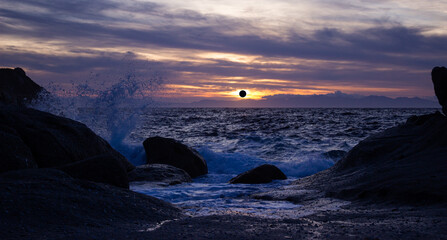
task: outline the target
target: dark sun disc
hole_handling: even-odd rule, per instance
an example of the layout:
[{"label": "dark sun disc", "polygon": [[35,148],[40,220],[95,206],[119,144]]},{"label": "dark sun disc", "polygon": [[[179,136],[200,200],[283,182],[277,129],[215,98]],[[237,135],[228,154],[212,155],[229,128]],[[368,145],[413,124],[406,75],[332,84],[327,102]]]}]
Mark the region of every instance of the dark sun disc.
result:
[{"label": "dark sun disc", "polygon": [[239,92],[239,96],[243,98],[247,95],[246,91],[242,90]]}]

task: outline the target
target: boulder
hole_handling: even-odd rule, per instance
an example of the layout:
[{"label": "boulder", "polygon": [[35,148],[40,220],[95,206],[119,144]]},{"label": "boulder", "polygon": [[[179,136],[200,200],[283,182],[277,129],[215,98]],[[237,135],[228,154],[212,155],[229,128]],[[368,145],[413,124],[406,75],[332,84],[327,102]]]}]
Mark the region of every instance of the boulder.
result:
[{"label": "boulder", "polygon": [[134,170],[129,173],[129,181],[151,182],[166,183],[164,184],[172,185],[179,184],[185,182],[192,182],[192,180],[188,173],[183,170],[170,165],[162,164],[147,164],[145,165],[137,166]]},{"label": "boulder", "polygon": [[112,155],[99,155],[101,156],[96,156],[62,166],[57,168],[68,174],[72,177],[91,181],[95,182],[104,183],[123,188],[129,188],[129,184],[128,175],[127,171],[121,160]]},{"label": "boulder", "polygon": [[73,176],[78,178],[107,183],[121,187],[128,188],[127,172],[133,170],[134,166],[123,156],[112,148],[107,142],[98,136],[83,124],[72,120],[36,110],[27,108],[23,106],[41,93],[46,91],[27,77],[23,69],[17,68],[15,69],[0,69],[0,172],[29,168],[55,168],[59,167]]},{"label": "boulder", "polygon": [[151,137],[146,139],[143,143],[147,158],[147,163],[151,164],[156,163],[167,164],[182,169],[188,173],[192,178],[202,175],[207,174],[208,170],[206,162],[203,158],[198,152],[191,148],[173,139],[169,138],[157,137]]},{"label": "boulder", "polygon": [[167,202],[146,195],[104,184],[75,179],[63,172],[55,169],[27,169],[23,170],[13,171],[0,174],[0,230],[2,239],[127,239],[129,234],[148,229],[166,220],[172,220],[183,216],[180,209]]},{"label": "boulder", "polygon": [[273,165],[268,164],[264,164],[255,168],[240,174],[229,181],[229,183],[234,184],[240,183],[253,184],[268,183],[274,180],[282,180],[287,179],[287,178],[283,172],[275,166]]},{"label": "boulder", "polygon": [[[111,147],[105,140],[98,136],[82,123],[69,119],[36,110],[8,105],[0,105],[0,129],[9,129],[16,141],[22,143],[21,147],[16,143],[17,149],[10,148],[8,153],[22,158],[33,159],[39,168],[58,167],[100,155],[107,154],[112,155],[124,165],[127,171],[133,170],[134,166],[123,156]],[[0,152],[0,161],[5,161],[5,157],[4,152]],[[7,148],[6,144],[1,146]],[[32,153],[32,158],[29,154]]]},{"label": "boulder", "polygon": [[442,110],[445,115],[447,115],[447,69],[444,67],[434,67],[431,73],[432,79],[434,86],[435,93],[439,103],[442,107]]},{"label": "boulder", "polygon": [[13,69],[0,69],[0,102],[16,105],[23,105],[29,103],[34,99],[38,97],[38,94],[45,90],[40,86],[31,80],[20,67]]},{"label": "boulder", "polygon": [[[425,205],[443,203],[447,202],[447,163],[446,159],[447,153],[447,117],[438,112],[426,115],[410,117],[405,124],[400,125],[371,136],[362,141],[351,150],[331,168],[308,177],[300,179],[294,182],[297,196],[304,188],[323,192],[327,196],[356,201],[368,201],[388,203]],[[293,197],[292,188],[288,188],[289,197]]]}]

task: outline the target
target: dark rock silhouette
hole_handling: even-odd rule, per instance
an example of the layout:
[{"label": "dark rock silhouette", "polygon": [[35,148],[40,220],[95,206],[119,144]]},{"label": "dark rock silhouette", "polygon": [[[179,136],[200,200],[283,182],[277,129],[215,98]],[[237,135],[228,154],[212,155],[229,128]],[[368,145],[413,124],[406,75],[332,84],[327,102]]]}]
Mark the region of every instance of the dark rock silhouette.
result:
[{"label": "dark rock silhouette", "polygon": [[148,164],[144,165],[138,166],[134,170],[129,173],[129,180],[132,181],[157,182],[165,183],[169,185],[173,185],[178,184],[185,182],[192,182],[192,180],[188,173],[183,170],[170,165],[162,164]]},{"label": "dark rock silhouette", "polygon": [[147,158],[147,163],[151,164],[154,163],[158,163],[170,165],[182,169],[188,173],[192,178],[202,175],[207,174],[208,170],[206,162],[203,158],[198,152],[191,148],[179,142],[174,139],[169,138],[157,137],[151,137],[146,139],[143,143]]},{"label": "dark rock silhouette", "polygon": [[255,168],[240,174],[229,181],[229,183],[234,184],[240,183],[253,184],[268,183],[274,180],[282,180],[287,179],[287,178],[283,172],[275,166],[273,165],[268,164],[264,164]]},{"label": "dark rock silhouette", "polygon": [[434,67],[431,73],[432,79],[434,86],[435,93],[439,103],[442,107],[442,110],[445,115],[447,115],[447,69],[444,67]]},{"label": "dark rock silhouette", "polygon": [[19,68],[13,69],[0,69],[0,102],[17,105],[23,105],[30,102],[34,99],[38,97],[38,94],[42,91],[46,91],[40,86],[27,77],[23,69]]},{"label": "dark rock silhouette", "polygon": [[133,170],[134,166],[123,156],[112,148],[107,142],[98,136],[83,124],[76,121],[25,107],[25,105],[45,90],[27,77],[21,68],[14,69],[0,69],[0,137],[0,172],[29,168],[38,168],[59,167],[73,176],[84,179],[111,184],[117,186],[128,188],[127,172]]},{"label": "dark rock silhouette", "polygon": [[340,160],[331,168],[308,177],[303,178],[293,183],[294,187],[284,191],[280,190],[254,196],[260,198],[297,200],[302,199],[302,189],[316,190],[326,196],[357,201],[365,201],[377,203],[428,205],[447,202],[447,165],[447,118],[437,111],[437,113],[409,118],[405,124],[391,128],[367,138],[354,147],[344,158]]},{"label": "dark rock silhouette", "polygon": [[0,172],[25,168],[34,168],[57,167],[76,162],[100,155],[106,154],[111,155],[120,161],[127,171],[133,170],[134,166],[128,162],[126,158],[116,151],[104,140],[98,136],[83,124],[70,119],[60,117],[47,113],[24,107],[24,104],[37,97],[39,93],[46,92],[45,90],[30,79],[20,67],[15,69],[0,69],[0,132],[2,145],[0,155]]},{"label": "dark rock silhouette", "polygon": [[87,180],[95,182],[104,183],[123,188],[129,188],[129,184],[128,175],[127,171],[121,160],[112,155],[101,155],[89,158],[62,166],[57,168],[75,178]]},{"label": "dark rock silhouette", "polygon": [[0,105],[0,125],[2,129],[6,128],[11,129],[10,134],[14,133],[14,137],[21,140],[24,144],[16,151],[18,157],[22,152],[21,148],[27,147],[32,154],[34,160],[39,168],[52,167],[57,167],[82,160],[99,155],[110,154],[119,159],[128,171],[132,170],[134,166],[128,162],[126,158],[111,147],[105,140],[98,136],[83,124],[70,119],[60,117],[44,112],[32,109]]},{"label": "dark rock silhouette", "polygon": [[105,140],[98,136],[83,124],[69,119],[32,109],[26,108],[26,104],[36,97],[44,90],[27,77],[22,69],[0,69],[0,224],[1,239],[33,239],[37,238],[52,239],[66,238],[67,234],[76,239],[95,239],[112,238],[125,239],[130,231],[137,232],[162,221],[182,217],[181,211],[167,202],[148,196],[127,190],[129,186],[128,173],[135,168],[126,158],[112,148]]},{"label": "dark rock silhouette", "polygon": [[126,235],[133,231],[144,230],[162,221],[182,217],[181,210],[166,202],[146,195],[104,184],[75,179],[61,171],[53,169],[25,169],[27,170],[12,171],[0,174],[0,187],[1,191],[0,198],[0,230],[2,239],[64,239],[68,238],[77,239],[127,239]]}]

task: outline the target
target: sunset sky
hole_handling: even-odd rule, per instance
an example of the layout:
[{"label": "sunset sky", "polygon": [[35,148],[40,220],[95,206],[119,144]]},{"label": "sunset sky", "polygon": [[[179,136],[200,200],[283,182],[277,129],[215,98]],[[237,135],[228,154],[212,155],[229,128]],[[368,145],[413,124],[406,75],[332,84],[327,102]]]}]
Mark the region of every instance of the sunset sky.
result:
[{"label": "sunset sky", "polygon": [[248,98],[258,99],[268,95],[283,94],[323,94],[339,91],[350,94],[417,97],[433,96],[430,72],[433,66],[447,65],[447,1],[381,0],[348,0],[344,1],[326,0],[210,0],[206,1],[194,0],[119,1],[103,0],[59,1],[37,0],[0,0],[0,67],[23,67],[29,76],[38,83],[47,88],[56,85],[68,92],[75,85],[87,83],[95,87],[107,86],[114,83],[127,74],[133,73],[144,82],[161,76],[164,84],[154,95],[174,100],[191,101],[204,98],[217,99],[237,99],[237,92],[241,89],[248,89]]}]

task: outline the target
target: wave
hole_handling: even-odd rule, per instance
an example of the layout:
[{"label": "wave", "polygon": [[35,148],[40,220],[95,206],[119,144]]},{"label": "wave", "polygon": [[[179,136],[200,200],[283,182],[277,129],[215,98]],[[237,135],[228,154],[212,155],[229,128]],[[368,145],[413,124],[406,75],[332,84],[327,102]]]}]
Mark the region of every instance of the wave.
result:
[{"label": "wave", "polygon": [[[141,125],[141,116],[146,113],[148,108],[156,107],[156,103],[152,100],[151,96],[159,91],[165,79],[162,72],[157,70],[149,71],[147,66],[137,66],[136,62],[126,56],[123,60],[124,69],[117,75],[115,83],[106,88],[104,83],[97,88],[92,86],[98,86],[100,80],[93,78],[74,86],[74,93],[75,97],[59,96],[54,93],[59,92],[71,92],[54,84],[46,87],[51,93],[45,93],[32,103],[30,107],[57,115],[70,118],[84,123],[96,133],[108,141],[110,145],[125,156],[134,164],[138,165],[142,164],[145,157],[143,147],[132,144],[129,139],[131,134],[137,127]],[[141,68],[146,68],[146,76],[138,73]],[[109,81],[115,77],[108,76]]]},{"label": "wave", "polygon": [[196,150],[203,156],[207,163],[208,167],[210,173],[225,174],[238,174],[242,172],[246,171],[255,167],[268,162],[260,158],[240,153],[232,153],[214,152],[208,147],[203,146]]},{"label": "wave", "polygon": [[240,153],[232,153],[214,152],[208,147],[203,146],[197,149],[207,162],[209,171],[212,174],[217,174],[236,175],[256,167],[263,164],[272,164],[276,166],[289,177],[298,178],[311,175],[330,167],[335,163],[331,158],[324,157],[320,154],[305,155],[301,156],[301,160],[297,159],[286,161],[267,161],[261,158]]},{"label": "wave", "polygon": [[334,165],[334,160],[330,159],[318,155],[316,156],[305,156],[303,160],[299,161],[278,162],[277,167],[280,168],[288,176],[293,176],[291,177],[299,178],[311,175],[326,169]]}]

